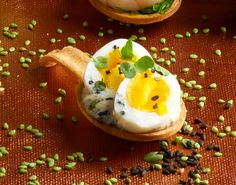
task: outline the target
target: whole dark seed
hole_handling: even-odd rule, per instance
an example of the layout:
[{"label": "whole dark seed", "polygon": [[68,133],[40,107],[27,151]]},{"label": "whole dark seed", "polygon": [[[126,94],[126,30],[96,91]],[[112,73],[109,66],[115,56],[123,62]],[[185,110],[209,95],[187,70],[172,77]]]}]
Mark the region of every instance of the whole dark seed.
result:
[{"label": "whole dark seed", "polygon": [[195,118],[194,121],[195,124],[199,124],[203,122],[198,118]]},{"label": "whole dark seed", "polygon": [[198,142],[200,146],[203,146],[204,145],[204,141],[203,140],[199,140]]},{"label": "whole dark seed", "polygon": [[123,179],[128,177],[128,173],[124,172],[123,171],[120,175],[120,179],[121,177]]},{"label": "whole dark seed", "polygon": [[179,185],[187,185],[187,182],[183,180],[179,180]]},{"label": "whole dark seed", "polygon": [[112,167],[108,167],[106,170],[106,173],[111,174],[113,173],[113,171]]},{"label": "whole dark seed", "polygon": [[192,131],[190,135],[192,137],[196,136],[196,131]]},{"label": "whole dark seed", "polygon": [[154,95],[151,99],[152,101],[156,101],[159,97],[157,94],[155,97]]},{"label": "whole dark seed", "polygon": [[213,150],[214,149],[214,145],[213,144],[209,144],[206,149],[207,150]]},{"label": "whole dark seed", "polygon": [[200,129],[205,129],[209,126],[205,123],[201,123],[200,125]]},{"label": "whole dark seed", "polygon": [[218,145],[214,145],[213,150],[217,152],[221,151],[220,150],[220,146]]},{"label": "whole dark seed", "polygon": [[136,167],[132,167],[130,170],[131,175],[136,175],[140,172],[138,168]]},{"label": "whole dark seed", "polygon": [[162,174],[166,175],[170,175],[170,171],[168,169],[164,168],[162,170]]},{"label": "whole dark seed", "polygon": [[157,103],[153,105],[153,109],[157,109],[158,108]]},{"label": "whole dark seed", "polygon": [[94,160],[93,156],[89,156],[87,159],[87,162],[90,163],[94,161]]}]

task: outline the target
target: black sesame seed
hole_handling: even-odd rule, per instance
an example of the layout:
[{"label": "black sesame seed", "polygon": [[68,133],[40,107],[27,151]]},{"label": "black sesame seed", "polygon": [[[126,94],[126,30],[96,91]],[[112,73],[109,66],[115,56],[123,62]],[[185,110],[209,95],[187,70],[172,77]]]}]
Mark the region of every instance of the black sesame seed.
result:
[{"label": "black sesame seed", "polygon": [[88,164],[89,163],[92,163],[94,160],[93,156],[89,156],[87,159]]},{"label": "black sesame seed", "polygon": [[205,129],[209,126],[205,123],[201,123],[200,125],[200,129]]},{"label": "black sesame seed", "polygon": [[196,136],[196,131],[192,131],[190,135],[192,137]]},{"label": "black sesame seed", "polygon": [[90,85],[94,83],[91,79],[89,82],[89,86]]},{"label": "black sesame seed", "polygon": [[113,98],[111,97],[109,97],[104,100],[113,100]]},{"label": "black sesame seed", "polygon": [[158,108],[157,103],[153,105],[153,109],[157,109]]},{"label": "black sesame seed", "polygon": [[187,182],[183,180],[179,180],[179,185],[187,185]]},{"label": "black sesame seed", "polygon": [[122,116],[125,115],[125,111],[120,111],[120,113]]},{"label": "black sesame seed", "polygon": [[207,150],[213,150],[214,148],[214,144],[209,144],[206,149]]},{"label": "black sesame seed", "polygon": [[213,150],[217,152],[220,151],[220,146],[218,145],[214,145],[214,146]]},{"label": "black sesame seed", "polygon": [[152,101],[156,101],[159,97],[157,94],[155,97],[154,95],[151,99]]},{"label": "black sesame seed", "polygon": [[108,174],[112,174],[113,172],[113,171],[112,167],[108,167],[106,170],[107,175]]},{"label": "black sesame seed", "polygon": [[121,177],[123,179],[128,177],[128,173],[124,172],[123,171],[120,175],[120,179]]},{"label": "black sesame seed", "polygon": [[135,175],[139,174],[140,171],[139,170],[137,167],[132,167],[130,170],[131,175]]},{"label": "black sesame seed", "polygon": [[114,44],[113,49],[119,49],[119,48],[116,44],[115,46]]},{"label": "black sesame seed", "polygon": [[204,141],[203,140],[199,140],[198,142],[200,146],[203,146],[204,145]]},{"label": "black sesame seed", "polygon": [[144,73],[144,77],[147,78],[148,76],[148,74],[146,73]]},{"label": "black sesame seed", "polygon": [[170,171],[168,169],[164,168],[163,167],[162,172],[164,175],[169,175],[170,173]]},{"label": "black sesame seed", "polygon": [[108,69],[106,72],[107,75],[111,73]]},{"label": "black sesame seed", "polygon": [[98,113],[99,116],[104,116],[108,114],[109,113],[108,109],[107,111],[103,111]]},{"label": "black sesame seed", "polygon": [[203,122],[198,118],[195,118],[194,121],[195,124],[199,124]]}]

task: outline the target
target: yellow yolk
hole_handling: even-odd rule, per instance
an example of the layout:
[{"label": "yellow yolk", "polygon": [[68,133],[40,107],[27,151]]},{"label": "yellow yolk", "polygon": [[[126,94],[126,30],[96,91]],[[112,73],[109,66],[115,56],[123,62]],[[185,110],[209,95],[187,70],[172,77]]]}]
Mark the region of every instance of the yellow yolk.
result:
[{"label": "yellow yolk", "polygon": [[[166,102],[168,97],[170,93],[170,90],[165,80],[160,76],[156,79],[153,74],[152,72],[148,71],[143,73],[137,73],[135,77],[131,79],[131,82],[127,88],[126,95],[127,100],[129,105],[132,107],[142,111],[153,112],[155,112],[161,115],[163,115],[168,112],[167,111],[167,107]],[[146,72],[146,76],[145,78],[145,74]]]},{"label": "yellow yolk", "polygon": [[107,87],[114,90],[116,92],[121,82],[125,78],[123,74],[120,74],[119,69],[119,65],[125,61],[126,60],[122,59],[120,50],[119,49],[115,49],[109,53],[108,56],[108,67],[104,69],[99,70],[100,73],[102,77],[103,81],[106,85],[106,87]]}]

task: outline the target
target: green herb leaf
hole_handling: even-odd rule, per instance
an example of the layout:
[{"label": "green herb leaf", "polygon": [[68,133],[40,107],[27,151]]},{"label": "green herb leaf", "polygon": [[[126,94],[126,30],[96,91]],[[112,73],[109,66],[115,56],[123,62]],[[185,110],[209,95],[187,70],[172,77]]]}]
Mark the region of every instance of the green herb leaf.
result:
[{"label": "green herb leaf", "polygon": [[125,62],[121,64],[120,67],[120,71],[124,74],[126,78],[132,78],[136,75],[136,71],[134,65],[130,63],[126,62]]},{"label": "green herb leaf", "polygon": [[137,62],[136,61],[134,65],[137,72],[142,72],[148,70],[150,68],[154,67],[154,63],[152,59],[150,59],[152,58],[148,56],[145,56],[141,57]]},{"label": "green herb leaf", "polygon": [[100,56],[96,57],[94,60],[93,58],[95,65],[95,66],[98,70],[99,69],[107,68],[108,64],[108,59],[106,57],[102,56]]},{"label": "green herb leaf", "polygon": [[102,91],[106,89],[106,86],[104,82],[102,81],[96,81],[95,84],[95,88],[98,90]]},{"label": "green herb leaf", "polygon": [[162,154],[158,152],[151,152],[147,154],[144,156],[144,161],[150,163],[154,164],[163,159],[163,154]]},{"label": "green herb leaf", "polygon": [[169,71],[155,63],[154,65],[154,69],[159,73],[164,76],[167,76],[171,73]]},{"label": "green herb leaf", "polygon": [[132,58],[133,56],[133,48],[132,41],[130,40],[128,40],[125,45],[121,50],[122,57],[128,59]]}]

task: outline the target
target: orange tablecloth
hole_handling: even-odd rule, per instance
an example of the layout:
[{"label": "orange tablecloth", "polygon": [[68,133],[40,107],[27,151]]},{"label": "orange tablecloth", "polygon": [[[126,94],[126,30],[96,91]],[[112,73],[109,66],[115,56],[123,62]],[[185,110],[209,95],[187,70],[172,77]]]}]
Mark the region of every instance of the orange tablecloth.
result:
[{"label": "orange tablecloth", "polygon": [[[48,51],[65,46],[67,37],[71,36],[77,39],[76,47],[86,52],[93,53],[104,44],[116,38],[128,38],[133,34],[147,37],[147,41],[139,42],[148,49],[152,46],[158,47],[158,55],[169,59],[169,54],[159,52],[163,45],[159,43],[159,39],[164,36],[167,40],[165,46],[175,49],[176,55],[176,63],[166,68],[186,80],[195,80],[204,87],[202,91],[195,91],[183,87],[183,91],[194,95],[198,98],[203,95],[207,96],[206,104],[203,109],[197,108],[197,100],[193,102],[186,102],[188,113],[187,118],[191,124],[195,118],[199,117],[210,126],[206,131],[207,138],[204,145],[200,150],[203,156],[201,160],[202,167],[211,167],[211,173],[202,175],[202,179],[208,179],[210,184],[232,185],[236,183],[236,176],[235,167],[236,159],[235,138],[229,137],[220,139],[209,131],[211,126],[215,125],[222,129],[229,124],[233,130],[236,130],[235,117],[235,106],[228,110],[224,110],[223,106],[216,103],[219,98],[226,99],[236,99],[236,80],[235,76],[236,66],[236,40],[231,39],[236,33],[235,10],[236,4],[235,0],[185,0],[180,9],[173,17],[161,23],[144,26],[123,26],[116,22],[108,22],[106,17],[98,12],[85,0],[33,0],[29,1],[17,0],[2,0],[0,8],[0,29],[13,22],[17,23],[19,35],[16,39],[10,40],[0,34],[0,47],[7,48],[13,46],[17,48],[24,45],[24,40],[31,39],[31,44],[26,47],[33,51],[43,47]],[[0,167],[4,167],[8,170],[6,177],[0,178],[0,184],[8,185],[12,184],[26,184],[29,176],[35,174],[41,183],[47,185],[65,185],[75,182],[84,181],[93,185],[102,184],[105,179],[113,176],[119,178],[121,166],[136,166],[141,160],[141,164],[148,166],[142,162],[145,153],[159,149],[159,142],[140,143],[127,141],[116,138],[104,133],[91,125],[83,116],[77,106],[74,90],[76,83],[76,78],[60,66],[55,67],[47,70],[39,67],[38,56],[31,57],[32,61],[28,70],[23,69],[18,61],[21,56],[27,56],[27,53],[14,52],[0,58],[0,65],[7,61],[10,65],[7,69],[12,73],[8,78],[0,77],[0,81],[5,88],[4,92],[0,94],[0,127],[5,120],[10,126],[9,130],[17,127],[20,123],[31,124],[42,131],[44,135],[41,139],[36,139],[29,133],[19,130],[14,137],[7,137],[7,131],[0,129],[0,146],[4,146],[9,150],[9,155],[0,158]],[[22,161],[35,161],[43,152],[51,157],[57,152],[60,158],[56,165],[63,167],[66,163],[66,156],[78,151],[83,152],[86,158],[93,155],[95,162],[78,164],[74,170],[55,173],[44,165],[28,170],[27,174],[19,175],[17,168]],[[190,169],[188,166],[183,174],[165,176],[159,171],[147,173],[143,178],[131,177],[132,183],[138,185],[148,182],[153,185],[162,184],[178,184],[180,179],[186,180]],[[206,152],[205,148],[210,143],[220,144],[224,156],[220,158],[212,157],[214,152]],[[177,33],[185,34],[186,31],[190,31],[195,27],[199,28],[199,33],[189,38],[178,40],[173,37]],[[60,105],[55,105],[54,100],[58,93],[58,88],[66,89],[67,94]],[[191,53],[195,53],[201,58],[205,58],[206,64],[201,66],[197,60],[188,59]],[[33,32],[27,29],[28,23],[33,19],[38,20]],[[48,81],[48,87],[44,89],[39,89],[38,84],[43,81]],[[217,82],[217,89],[213,90],[208,89],[209,83]],[[114,174],[109,175],[104,172],[110,165],[114,170]],[[57,113],[65,114],[64,120],[59,122],[56,118]],[[28,152],[23,150],[24,145],[33,145],[33,150]],[[222,114],[226,118],[224,123],[217,122],[217,117]],[[110,160],[105,163],[97,161],[102,156],[107,156]],[[41,118],[43,112],[49,113],[50,119],[46,121]],[[197,77],[197,73],[203,69],[206,73],[204,78]],[[190,67],[190,72],[186,74],[181,73],[182,67]],[[71,123],[71,116],[78,116],[78,123]],[[223,33],[218,29],[222,26],[227,26],[227,33]],[[222,56],[213,55],[216,49],[222,50]],[[66,12],[71,16],[66,21],[61,18]],[[209,34],[202,34],[202,28],[210,28]],[[86,35],[86,40],[80,42],[78,38],[82,34]],[[103,31],[106,35],[102,38],[98,37],[98,31]],[[59,41],[50,45],[49,40],[54,37]],[[208,16],[207,22],[200,19],[203,14]],[[89,27],[82,27],[82,23],[87,19]],[[56,33],[57,28],[63,28],[63,34]],[[107,34],[107,29],[113,29],[114,35]],[[144,34],[138,33],[138,28],[144,28]],[[117,184],[124,184],[122,179]]]}]

